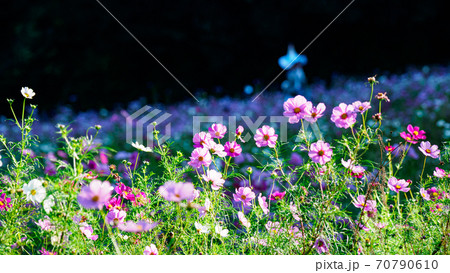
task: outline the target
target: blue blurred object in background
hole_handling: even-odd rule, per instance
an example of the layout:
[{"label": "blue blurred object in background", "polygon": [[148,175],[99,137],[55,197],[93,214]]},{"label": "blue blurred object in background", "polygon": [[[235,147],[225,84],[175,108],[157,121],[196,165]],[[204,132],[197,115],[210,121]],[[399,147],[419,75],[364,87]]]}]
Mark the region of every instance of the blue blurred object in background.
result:
[{"label": "blue blurred object in background", "polygon": [[289,93],[296,94],[302,93],[303,95],[307,95],[306,87],[306,83],[307,83],[305,74],[303,70],[303,66],[307,64],[308,60],[305,55],[300,55],[296,52],[295,47],[291,44],[289,44],[287,54],[279,58],[278,63],[282,69],[287,70],[287,80],[283,81],[281,85],[282,90]]}]

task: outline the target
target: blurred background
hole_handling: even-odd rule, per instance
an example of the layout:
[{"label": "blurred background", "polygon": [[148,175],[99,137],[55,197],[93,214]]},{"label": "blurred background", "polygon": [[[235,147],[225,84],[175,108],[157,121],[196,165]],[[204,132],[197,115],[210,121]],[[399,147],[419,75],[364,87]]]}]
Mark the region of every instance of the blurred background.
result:
[{"label": "blurred background", "polygon": [[[128,102],[144,97],[147,103],[170,104],[185,100],[195,101],[95,0],[65,1],[32,1],[17,0],[3,2],[0,10],[1,30],[0,57],[0,82],[2,98],[20,98],[20,88],[28,85],[38,93],[32,103],[38,104],[40,111],[53,115],[57,105],[69,105],[74,112],[92,109],[124,107]],[[214,1],[188,0],[160,1],[126,0],[102,0],[104,5],[190,90],[198,97],[242,97],[245,85],[265,87],[279,72],[278,58],[285,54],[289,43],[293,43],[299,53],[350,1],[301,0],[293,1],[244,0]],[[328,86],[336,73],[358,77],[361,81],[374,74],[403,73],[411,66],[448,65],[450,60],[448,14],[444,1],[411,0],[407,1],[360,1],[356,0],[304,53],[309,61],[304,68],[308,83],[321,82]],[[269,89],[277,91],[286,76],[282,75]],[[5,115],[10,111],[4,101],[0,114]]]}]

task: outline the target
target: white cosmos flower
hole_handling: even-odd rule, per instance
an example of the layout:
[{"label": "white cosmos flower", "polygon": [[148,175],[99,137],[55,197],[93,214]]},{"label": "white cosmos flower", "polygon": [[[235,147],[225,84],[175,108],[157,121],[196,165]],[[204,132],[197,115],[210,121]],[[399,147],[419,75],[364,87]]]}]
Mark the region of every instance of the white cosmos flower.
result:
[{"label": "white cosmos flower", "polygon": [[47,214],[51,212],[52,210],[52,208],[55,204],[55,200],[53,196],[54,195],[49,195],[47,199],[45,199],[43,203],[43,207],[45,211]]},{"label": "white cosmos flower", "polygon": [[27,198],[28,201],[32,201],[33,203],[37,202],[40,203],[45,199],[46,195],[46,191],[44,187],[42,185],[43,183],[44,182],[38,179],[32,179],[28,184],[24,184],[22,190],[23,188],[23,193],[26,194]]},{"label": "white cosmos flower", "polygon": [[208,234],[209,232],[209,226],[200,224],[201,223],[195,222],[195,224],[194,224],[196,229],[198,233],[203,233]]},{"label": "white cosmos flower", "polygon": [[131,145],[135,148],[141,151],[146,152],[152,152],[153,150],[149,147],[145,147],[144,145],[140,144],[136,141],[134,144],[133,141]]},{"label": "white cosmos flower", "polygon": [[35,91],[34,93],[33,89],[26,87],[22,87],[21,91],[22,95],[26,98],[31,99],[35,96]]},{"label": "white cosmos flower", "polygon": [[4,166],[3,165],[2,161],[1,160],[1,159],[2,158],[0,154],[0,167]]},{"label": "white cosmos flower", "polygon": [[229,232],[229,230],[227,229],[222,229],[224,228],[219,225],[216,225],[215,228],[216,233],[220,235],[222,237],[227,237]]}]

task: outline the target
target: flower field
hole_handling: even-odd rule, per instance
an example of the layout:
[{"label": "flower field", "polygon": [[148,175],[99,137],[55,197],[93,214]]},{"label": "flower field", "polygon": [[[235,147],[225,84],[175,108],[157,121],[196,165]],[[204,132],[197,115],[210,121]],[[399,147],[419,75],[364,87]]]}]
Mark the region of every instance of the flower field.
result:
[{"label": "flower field", "polygon": [[[357,80],[337,75],[329,87],[322,83],[311,84],[303,94],[265,93],[252,102],[250,97],[222,99],[203,97],[198,104],[191,102],[154,106],[172,115],[170,121],[172,134],[168,141],[162,141],[162,127],[155,123],[153,133],[154,145],[136,142],[127,144],[126,118],[146,104],[144,100],[130,104],[127,109],[101,110],[75,114],[69,107],[61,107],[53,118],[42,117],[32,100],[40,94],[27,87],[21,89],[21,101],[8,99],[11,115],[2,118],[0,126],[0,254],[85,255],[120,254],[133,255],[204,255],[209,254],[236,255],[322,255],[326,254],[343,255],[404,254],[413,255],[450,254],[450,143],[450,67],[425,67],[411,70],[401,75],[375,76]],[[199,132],[192,132],[194,116],[225,116],[224,122],[204,123]],[[285,128],[267,117],[283,117]],[[255,120],[264,116],[254,129],[245,120]],[[236,128],[226,121],[231,115],[238,122]],[[262,90],[255,85],[255,93]]]}]

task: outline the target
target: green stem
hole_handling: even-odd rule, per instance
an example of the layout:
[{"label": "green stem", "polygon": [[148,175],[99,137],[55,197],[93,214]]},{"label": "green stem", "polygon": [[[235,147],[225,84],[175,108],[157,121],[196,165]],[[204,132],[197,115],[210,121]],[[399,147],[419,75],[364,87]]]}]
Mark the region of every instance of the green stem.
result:
[{"label": "green stem", "polygon": [[110,239],[111,239],[115,249],[117,255],[122,255],[117,243],[117,242],[113,233],[112,232],[111,228],[107,222],[106,220],[106,216],[103,210],[100,210],[102,216],[104,221],[105,226],[106,225]]},{"label": "green stem", "polygon": [[425,167],[427,156],[425,156],[423,167],[420,178],[420,184],[422,181],[422,179]]}]

